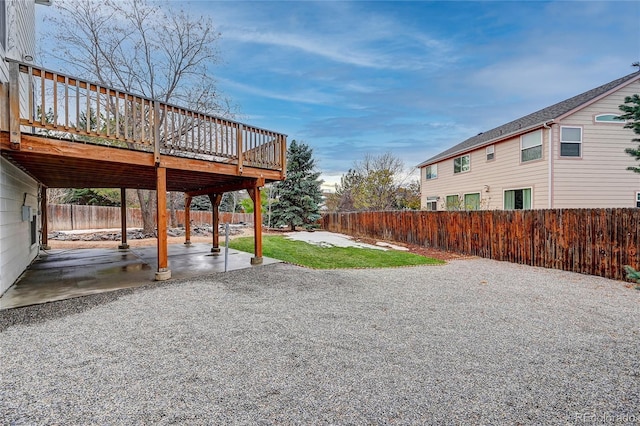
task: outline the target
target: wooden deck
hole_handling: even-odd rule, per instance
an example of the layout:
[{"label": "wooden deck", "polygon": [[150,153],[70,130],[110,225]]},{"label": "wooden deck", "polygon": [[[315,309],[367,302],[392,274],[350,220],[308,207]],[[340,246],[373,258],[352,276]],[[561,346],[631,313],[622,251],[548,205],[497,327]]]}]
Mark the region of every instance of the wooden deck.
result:
[{"label": "wooden deck", "polygon": [[[209,195],[213,202],[219,203],[223,193],[247,188],[252,199],[259,200],[259,190],[266,183],[285,179],[286,166],[286,135],[208,114],[157,101],[28,64],[8,60],[10,68],[10,83],[0,86],[0,151],[3,156],[40,182],[46,188],[124,188],[158,190],[158,232],[159,272],[166,272],[166,191],[183,192],[188,203],[195,195]],[[256,226],[256,258],[258,262],[262,256],[260,227]],[[258,202],[255,224],[261,224]],[[42,225],[46,230],[46,217]],[[214,236],[214,249],[218,247]]]}]

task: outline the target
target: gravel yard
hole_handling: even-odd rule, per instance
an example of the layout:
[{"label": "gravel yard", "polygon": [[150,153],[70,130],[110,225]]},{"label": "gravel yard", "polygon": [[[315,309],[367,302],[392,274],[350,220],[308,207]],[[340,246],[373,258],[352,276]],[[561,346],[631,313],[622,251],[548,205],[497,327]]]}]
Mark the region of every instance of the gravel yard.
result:
[{"label": "gravel yard", "polygon": [[317,271],[284,264],[269,265],[191,280],[178,281],[0,312],[0,424],[340,424],[637,424],[640,420],[640,291],[625,287],[625,283],[589,276],[474,258],[451,261],[445,266],[380,269]]}]

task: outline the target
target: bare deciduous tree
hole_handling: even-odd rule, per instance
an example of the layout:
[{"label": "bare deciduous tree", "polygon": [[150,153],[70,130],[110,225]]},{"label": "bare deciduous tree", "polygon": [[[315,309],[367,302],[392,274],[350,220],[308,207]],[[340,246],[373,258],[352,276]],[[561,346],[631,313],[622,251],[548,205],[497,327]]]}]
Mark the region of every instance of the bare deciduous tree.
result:
[{"label": "bare deciduous tree", "polygon": [[[211,68],[220,60],[215,45],[221,34],[216,32],[211,21],[200,16],[193,16],[182,9],[175,9],[169,2],[161,4],[144,0],[61,0],[53,3],[60,13],[50,17],[52,32],[44,37],[54,37],[56,43],[44,58],[58,63],[63,62],[67,68],[84,78],[160,101],[182,105],[200,112],[231,116],[229,104],[217,91]],[[153,216],[156,204],[155,191],[137,190],[143,216],[144,232],[151,233],[155,227]]]}]

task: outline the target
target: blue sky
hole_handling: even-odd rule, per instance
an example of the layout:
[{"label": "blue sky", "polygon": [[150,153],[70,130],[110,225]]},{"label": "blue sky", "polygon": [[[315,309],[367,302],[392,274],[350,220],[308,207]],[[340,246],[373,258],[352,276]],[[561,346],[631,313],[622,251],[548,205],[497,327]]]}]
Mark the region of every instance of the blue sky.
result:
[{"label": "blue sky", "polygon": [[635,71],[630,64],[640,59],[640,1],[617,2],[528,2],[324,1],[320,2],[300,1],[194,1],[187,7],[192,13],[210,16],[221,35],[218,46],[222,62],[214,69],[219,89],[237,105],[240,121],[288,134],[290,140],[303,141],[311,146],[323,179],[330,185],[368,153],[375,156],[390,151],[402,159],[408,169],[464,139]]}]

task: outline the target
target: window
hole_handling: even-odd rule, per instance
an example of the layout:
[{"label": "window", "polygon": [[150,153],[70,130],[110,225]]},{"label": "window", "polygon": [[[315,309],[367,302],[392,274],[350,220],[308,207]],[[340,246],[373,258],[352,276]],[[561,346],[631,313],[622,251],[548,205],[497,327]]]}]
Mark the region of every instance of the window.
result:
[{"label": "window", "polygon": [[425,209],[428,211],[437,211],[437,201],[435,200],[427,200],[425,205]]},{"label": "window", "polygon": [[466,210],[479,210],[480,208],[480,193],[472,193],[468,194],[464,194],[464,206]]},{"label": "window", "polygon": [[504,192],[504,210],[514,210],[531,209],[531,188],[522,189],[508,190]]},{"label": "window", "polygon": [[458,195],[449,195],[447,196],[446,197],[446,204],[445,206],[446,210],[455,211],[460,210],[460,200]]},{"label": "window", "polygon": [[30,225],[31,245],[33,245],[37,243],[37,215],[36,217],[35,215],[31,217]]},{"label": "window", "polygon": [[565,157],[580,157],[581,155],[582,132],[582,128],[578,127],[561,127],[561,133],[560,156]]},{"label": "window", "polygon": [[437,164],[434,164],[429,166],[425,167],[425,178],[426,180],[435,179],[437,178]]},{"label": "window", "polygon": [[537,131],[526,134],[521,137],[521,162],[525,162],[540,159],[542,158],[542,130]]},{"label": "window", "polygon": [[454,159],[454,174],[465,172],[468,172],[470,169],[470,155],[463,155],[465,156],[458,157]]},{"label": "window", "polygon": [[609,113],[607,114],[599,114],[595,116],[595,122],[602,123],[615,123],[619,124],[624,122],[620,119],[618,114]]},{"label": "window", "polygon": [[640,208],[640,192],[637,192],[636,195],[636,207]]},{"label": "window", "polygon": [[494,145],[493,145],[486,147],[486,160],[489,161],[494,159],[495,157],[495,150]]}]

